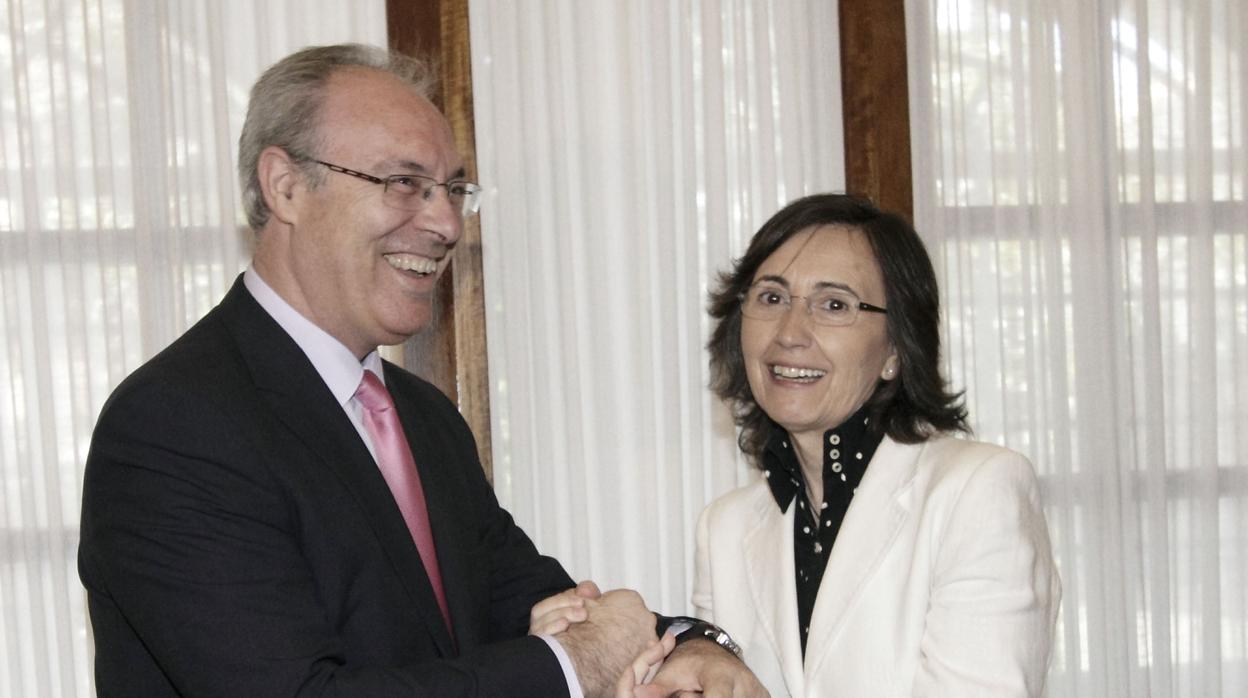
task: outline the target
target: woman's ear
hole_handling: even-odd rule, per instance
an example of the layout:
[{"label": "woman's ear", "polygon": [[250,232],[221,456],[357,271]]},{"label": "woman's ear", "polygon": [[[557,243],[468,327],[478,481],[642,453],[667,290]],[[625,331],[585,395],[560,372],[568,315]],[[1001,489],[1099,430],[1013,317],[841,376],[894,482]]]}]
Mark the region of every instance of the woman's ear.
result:
[{"label": "woman's ear", "polygon": [[257,162],[257,172],[264,200],[273,217],[286,224],[293,224],[297,221],[298,209],[295,198],[296,188],[302,178],[302,172],[297,162],[282,148],[275,146],[269,146],[262,151]]}]

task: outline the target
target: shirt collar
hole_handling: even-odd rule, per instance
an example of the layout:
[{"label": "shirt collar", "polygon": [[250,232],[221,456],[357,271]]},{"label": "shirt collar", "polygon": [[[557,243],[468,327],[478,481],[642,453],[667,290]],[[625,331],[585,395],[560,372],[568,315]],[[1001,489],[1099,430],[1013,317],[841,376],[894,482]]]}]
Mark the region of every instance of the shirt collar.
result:
[{"label": "shirt collar", "polygon": [[298,312],[270,286],[264,281],[252,265],[244,273],[244,285],[259,304],[291,337],[305,354],[341,406],[345,405],[353,396],[362,380],[364,368],[374,372],[385,383],[381,360],[376,350],[371,351],[361,363],[346,346]]},{"label": "shirt collar", "polygon": [[[824,432],[822,442],[824,493],[833,487],[845,486],[856,488],[863,476],[872,456],[882,440],[882,435],[869,428],[869,411],[866,404],[839,425]],[[804,479],[789,434],[776,424],[763,451],[764,474],[772,494],[782,513],[786,511],[798,494],[805,491]]]}]

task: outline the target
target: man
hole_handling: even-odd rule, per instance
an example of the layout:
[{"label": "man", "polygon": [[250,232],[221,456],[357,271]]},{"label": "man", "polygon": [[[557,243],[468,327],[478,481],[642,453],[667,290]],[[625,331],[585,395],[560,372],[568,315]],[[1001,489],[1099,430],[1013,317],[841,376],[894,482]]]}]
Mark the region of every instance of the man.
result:
[{"label": "man", "polygon": [[[477,200],[445,120],[425,97],[419,65],[366,46],[335,46],[302,50],[271,67],[255,85],[239,146],[247,217],[258,238],[252,264],[215,310],[119,386],[100,415],[86,466],[79,561],[95,634],[97,688],[101,696],[555,696],[608,693],[630,660],[655,642],[654,617],[631,591],[598,596],[592,585],[577,590],[557,561],[542,556],[498,504],[481,471],[471,434],[452,404],[429,384],[377,358],[376,346],[401,342],[428,323],[435,286]],[[679,647],[664,669],[691,688],[756,686],[736,658],[704,640]],[[554,635],[526,636],[533,605],[555,595],[576,603],[547,602],[533,619],[555,608],[583,607],[572,626]]]}]

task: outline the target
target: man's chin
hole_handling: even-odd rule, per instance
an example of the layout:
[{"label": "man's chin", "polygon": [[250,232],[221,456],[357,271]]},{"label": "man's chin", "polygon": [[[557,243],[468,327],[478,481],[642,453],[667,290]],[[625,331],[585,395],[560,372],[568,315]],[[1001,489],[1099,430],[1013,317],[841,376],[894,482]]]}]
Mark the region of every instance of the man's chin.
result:
[{"label": "man's chin", "polygon": [[433,310],[430,305],[425,305],[418,310],[406,313],[400,318],[396,318],[394,322],[388,323],[384,329],[388,335],[387,339],[389,344],[402,344],[408,339],[429,329],[435,320]]}]

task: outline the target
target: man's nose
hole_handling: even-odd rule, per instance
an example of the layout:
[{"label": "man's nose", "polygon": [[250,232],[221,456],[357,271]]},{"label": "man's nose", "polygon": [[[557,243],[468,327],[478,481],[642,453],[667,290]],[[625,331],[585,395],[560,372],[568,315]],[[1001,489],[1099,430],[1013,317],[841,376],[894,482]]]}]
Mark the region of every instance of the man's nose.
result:
[{"label": "man's nose", "polygon": [[448,247],[455,245],[462,235],[464,223],[461,206],[452,201],[447,185],[440,184],[432,187],[416,217],[419,221],[421,227],[430,231],[439,236]]}]

